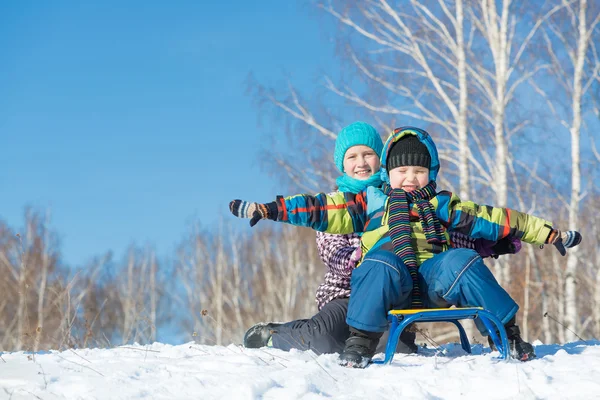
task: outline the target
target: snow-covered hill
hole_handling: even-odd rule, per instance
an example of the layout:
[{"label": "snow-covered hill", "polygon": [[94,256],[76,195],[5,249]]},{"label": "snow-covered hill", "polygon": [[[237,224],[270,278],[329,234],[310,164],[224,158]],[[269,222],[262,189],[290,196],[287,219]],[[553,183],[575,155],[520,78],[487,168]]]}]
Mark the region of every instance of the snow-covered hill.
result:
[{"label": "snow-covered hill", "polygon": [[494,358],[499,354],[477,345],[472,355],[465,354],[457,343],[443,347],[445,354],[432,349],[421,349],[418,355],[397,355],[390,366],[372,365],[364,370],[343,368],[336,364],[337,355],[316,355],[311,352],[286,352],[270,349],[245,349],[235,345],[225,347],[200,345],[192,343],[175,346],[157,343],[147,346],[132,345],[111,349],[84,349],[33,355],[21,352],[0,354],[0,399],[132,399],[141,398],[164,399],[317,399],[325,398],[354,399],[600,399],[600,341],[591,341],[557,345],[536,345],[539,358],[530,362],[504,361]]}]

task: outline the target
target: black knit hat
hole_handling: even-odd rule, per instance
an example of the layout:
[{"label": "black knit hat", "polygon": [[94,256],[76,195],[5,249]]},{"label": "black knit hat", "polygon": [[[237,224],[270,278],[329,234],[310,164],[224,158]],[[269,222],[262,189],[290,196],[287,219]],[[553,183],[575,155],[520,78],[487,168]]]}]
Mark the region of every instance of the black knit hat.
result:
[{"label": "black knit hat", "polygon": [[394,143],[389,151],[389,154],[386,161],[386,165],[387,171],[403,166],[419,166],[427,168],[431,168],[431,157],[426,145],[419,140],[417,136],[411,134],[404,136]]}]

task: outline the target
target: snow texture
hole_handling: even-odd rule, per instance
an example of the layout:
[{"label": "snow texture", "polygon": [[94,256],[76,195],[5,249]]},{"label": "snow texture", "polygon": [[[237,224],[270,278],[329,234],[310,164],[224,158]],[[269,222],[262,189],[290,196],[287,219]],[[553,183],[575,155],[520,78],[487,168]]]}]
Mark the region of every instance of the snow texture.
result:
[{"label": "snow texture", "polygon": [[213,399],[437,399],[600,399],[600,341],[588,341],[557,345],[535,343],[538,359],[524,363],[514,360],[504,361],[497,358],[499,353],[475,344],[472,355],[465,353],[458,344],[448,344],[439,349],[420,348],[417,355],[396,355],[391,365],[371,365],[363,370],[340,367],[337,363],[337,354],[319,355],[299,351],[285,352],[268,348],[246,349],[237,345],[211,346],[192,343],[176,346],[158,343],[146,346],[134,345],[108,349],[77,349],[34,354],[19,352],[0,354],[0,399]]}]

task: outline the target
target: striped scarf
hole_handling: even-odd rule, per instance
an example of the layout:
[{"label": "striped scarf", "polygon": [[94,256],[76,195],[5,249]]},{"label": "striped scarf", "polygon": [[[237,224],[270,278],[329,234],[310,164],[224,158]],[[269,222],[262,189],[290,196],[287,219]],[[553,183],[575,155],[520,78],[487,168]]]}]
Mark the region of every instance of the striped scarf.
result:
[{"label": "striped scarf", "polygon": [[389,196],[389,231],[395,254],[399,256],[408,268],[413,282],[411,308],[424,308],[418,280],[418,267],[414,250],[411,244],[411,231],[409,214],[410,204],[416,204],[419,218],[425,234],[427,242],[442,244],[446,243],[443,229],[429,200],[436,196],[436,186],[435,181],[431,181],[427,186],[409,193],[401,189],[393,189],[387,184],[382,185],[384,193]]}]

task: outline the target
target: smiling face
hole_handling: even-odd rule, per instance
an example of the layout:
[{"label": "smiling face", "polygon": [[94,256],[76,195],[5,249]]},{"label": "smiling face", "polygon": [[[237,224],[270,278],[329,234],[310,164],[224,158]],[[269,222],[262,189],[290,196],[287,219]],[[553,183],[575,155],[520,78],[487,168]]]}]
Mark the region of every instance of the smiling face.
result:
[{"label": "smiling face", "polygon": [[357,145],[349,148],[345,153],[343,161],[344,172],[350,177],[356,179],[363,180],[367,179],[380,170],[380,161],[375,151],[369,147],[364,145]]},{"label": "smiling face", "polygon": [[400,188],[407,192],[409,192],[425,187],[429,182],[429,169],[421,166],[400,166],[389,171],[390,186],[394,189],[398,189]]}]

